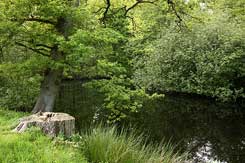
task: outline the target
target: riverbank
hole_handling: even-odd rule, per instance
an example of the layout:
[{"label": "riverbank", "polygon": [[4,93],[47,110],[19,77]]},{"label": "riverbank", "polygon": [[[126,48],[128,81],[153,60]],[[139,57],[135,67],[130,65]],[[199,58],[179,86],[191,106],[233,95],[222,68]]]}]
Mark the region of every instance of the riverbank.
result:
[{"label": "riverbank", "polygon": [[153,146],[155,145],[145,145],[143,139],[132,134],[129,135],[123,132],[118,133],[114,127],[110,128],[98,127],[94,128],[85,134],[83,135],[76,135],[68,141],[64,139],[60,138],[52,140],[41,133],[38,129],[34,128],[22,134],[16,134],[11,131],[17,124],[19,118],[29,115],[27,113],[17,112],[0,109],[0,162],[6,163],[15,162],[21,163],[26,162],[51,163],[55,162],[60,163],[66,162],[77,163],[99,162],[116,163],[160,163],[179,163],[184,162],[186,155],[180,155],[173,153],[174,149],[169,145]]}]

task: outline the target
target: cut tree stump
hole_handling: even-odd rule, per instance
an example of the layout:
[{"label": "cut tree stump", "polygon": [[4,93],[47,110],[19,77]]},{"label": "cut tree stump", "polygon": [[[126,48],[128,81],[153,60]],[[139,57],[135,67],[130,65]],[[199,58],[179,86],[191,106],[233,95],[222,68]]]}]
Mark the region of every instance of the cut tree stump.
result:
[{"label": "cut tree stump", "polygon": [[21,119],[19,124],[13,131],[20,133],[24,132],[27,129],[33,126],[39,127],[44,133],[52,137],[55,137],[59,135],[60,134],[66,136],[64,137],[69,137],[73,135],[75,132],[75,118],[65,113],[64,113],[44,112],[41,112],[25,117]]}]

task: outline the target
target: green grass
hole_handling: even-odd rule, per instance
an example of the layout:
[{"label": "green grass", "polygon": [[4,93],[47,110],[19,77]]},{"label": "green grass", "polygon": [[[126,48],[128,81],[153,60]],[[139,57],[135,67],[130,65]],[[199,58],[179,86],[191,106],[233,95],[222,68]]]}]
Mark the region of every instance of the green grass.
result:
[{"label": "green grass", "polygon": [[12,128],[18,123],[18,119],[24,116],[27,116],[28,114],[22,112],[18,112],[5,110],[0,109],[0,133],[4,131],[8,131]]},{"label": "green grass", "polygon": [[110,128],[112,127],[107,128],[99,126],[98,127],[85,134],[82,136],[84,143],[84,148],[82,149],[88,159],[93,162],[98,163],[102,162],[105,163],[180,163],[185,162],[186,158],[186,154],[179,155],[174,153],[174,150],[172,146],[168,144],[166,145],[161,145],[157,146],[149,144],[147,146],[144,142],[143,138],[131,133],[132,134],[127,134],[123,131],[120,133],[117,132],[115,128]]},{"label": "green grass", "polygon": [[[30,128],[27,132],[20,134],[15,133],[11,131],[18,123],[18,119],[29,114],[10,111],[0,109],[0,163],[89,163],[87,162],[96,163],[180,163],[185,162],[187,155],[184,154],[180,155],[173,152],[174,150],[171,145],[161,145],[157,146],[145,144],[143,138],[135,135],[136,134],[128,134],[125,132],[118,133],[114,127],[102,127],[100,125],[81,135],[74,135],[69,141],[59,137],[53,140],[42,134],[40,130],[36,128]],[[75,143],[76,147],[73,147]]]},{"label": "green grass", "polygon": [[11,132],[12,128],[17,124],[19,118],[27,114],[8,111],[0,110],[0,162],[3,163],[87,163],[84,156],[81,151],[68,145],[63,145],[56,143],[49,138],[43,135],[40,131],[36,129],[32,129],[27,132],[22,134],[18,134]]}]

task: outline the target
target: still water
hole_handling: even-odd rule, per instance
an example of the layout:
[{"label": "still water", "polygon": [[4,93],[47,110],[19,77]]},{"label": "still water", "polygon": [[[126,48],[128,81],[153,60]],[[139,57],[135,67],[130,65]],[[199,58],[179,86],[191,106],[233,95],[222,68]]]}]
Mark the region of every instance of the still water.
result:
[{"label": "still water", "polygon": [[[211,162],[224,163],[245,163],[245,108],[240,105],[219,103],[209,99],[176,95],[169,95],[153,103],[146,104],[141,112],[130,117],[126,122],[126,124],[132,124],[129,126],[134,126],[133,128],[144,132],[153,142],[169,141],[176,146],[177,150],[190,152],[190,156],[194,161],[194,163],[207,163]],[[96,92],[96,90],[87,89],[81,86],[82,84],[78,82],[71,82],[62,86],[63,90],[58,99],[56,107],[56,111],[68,112],[76,118],[76,128],[80,131],[88,127],[93,122],[102,118],[104,112],[101,106],[104,98]]]}]

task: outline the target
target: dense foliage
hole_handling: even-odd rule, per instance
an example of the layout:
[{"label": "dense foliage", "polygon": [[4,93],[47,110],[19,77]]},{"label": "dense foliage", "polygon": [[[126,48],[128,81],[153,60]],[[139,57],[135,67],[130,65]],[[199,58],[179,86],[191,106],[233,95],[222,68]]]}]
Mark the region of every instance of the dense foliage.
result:
[{"label": "dense foliage", "polygon": [[186,21],[187,28],[184,28],[177,30],[175,25],[163,26],[157,34],[153,32],[154,40],[147,38],[144,51],[145,51],[147,55],[139,56],[136,61],[136,67],[135,78],[139,84],[144,86],[151,90],[155,90],[167,92],[179,92],[199,94],[218,98],[219,100],[226,101],[236,101],[236,99],[245,97],[244,83],[245,81],[245,31],[245,23],[242,21],[241,12],[233,16],[228,8],[223,9],[217,8],[223,6],[220,4],[216,4],[209,8],[208,7],[200,11],[195,11],[195,14],[202,18],[201,21],[190,20]]},{"label": "dense foliage", "polygon": [[5,0],[0,2],[0,90],[0,106],[7,108],[26,110],[33,111],[45,111],[53,109],[55,98],[60,92],[59,87],[63,80],[81,80],[85,78],[93,81],[88,85],[99,90],[105,96],[103,108],[108,109],[108,118],[112,121],[116,121],[126,117],[129,112],[138,112],[146,101],[156,97],[148,95],[145,90],[169,92],[180,92],[205,95],[217,98],[223,101],[235,101],[240,98],[244,98],[244,43],[244,4],[243,0],[235,1],[209,1],[187,0],[183,1],[165,0],[127,1],[123,0],[119,1],[75,0],[70,1],[64,0],[15,0],[9,1]]},{"label": "dense foliage", "polygon": [[[171,92],[207,96],[225,102],[236,102],[244,104],[245,92],[245,0],[116,0],[0,0],[0,107],[5,109],[0,111],[0,162],[104,162],[134,163],[149,162],[186,162],[185,154],[180,157],[171,146],[155,146],[147,143],[142,138],[126,132],[119,132],[114,128],[96,128],[86,133],[63,140],[63,138],[52,141],[35,129],[32,129],[26,133],[19,135],[10,131],[17,122],[17,118],[26,114],[13,112],[6,109],[26,111],[34,113],[52,111],[59,111],[72,113],[79,122],[80,127],[105,118],[108,123],[122,124],[126,121],[117,122],[123,119],[129,122],[142,113],[148,116],[147,112],[155,107],[148,108],[145,104],[156,104],[155,99],[164,96],[156,93]],[[75,96],[63,87],[67,81],[80,84],[72,85]],[[171,110],[166,106],[160,105],[170,112],[174,113],[177,118],[183,116],[180,110]],[[176,119],[175,124],[186,130],[181,120]],[[171,129],[171,134],[176,134],[171,125],[163,124]],[[59,97],[66,98],[63,103],[58,104]],[[191,123],[195,121],[203,123],[196,115]],[[91,122],[87,122],[84,117],[92,117]],[[149,124],[155,121],[154,117],[148,121],[144,119]],[[86,91],[93,92],[88,98]],[[75,100],[80,105],[75,108]],[[75,110],[80,110],[76,116]],[[198,131],[203,129],[198,126]],[[156,130],[162,132],[165,130]]]},{"label": "dense foliage", "polygon": [[[31,108],[39,91],[41,91],[33,112],[39,111],[46,111],[47,107],[52,110],[55,97],[58,93],[59,85],[62,79],[91,78],[100,78],[108,80],[119,78],[126,81],[131,76],[130,55],[124,52],[124,47],[126,44],[130,33],[128,28],[129,24],[122,9],[112,15],[116,7],[111,9],[106,16],[105,10],[103,18],[97,18],[102,16],[99,12],[96,18],[90,5],[82,1],[77,2],[75,1],[57,1],[51,0],[47,2],[42,0],[34,1],[26,1],[14,1],[10,3],[7,1],[2,1],[0,7],[2,11],[0,30],[4,35],[1,35],[1,65],[0,69],[2,81],[1,106],[11,108]],[[123,89],[115,89],[119,93],[133,91],[132,96],[146,96],[142,91],[136,91],[132,82],[120,87]],[[132,103],[137,107],[141,106],[134,102],[132,97]],[[118,109],[107,107],[113,112]],[[109,87],[102,87],[103,91]],[[129,108],[135,110],[133,106]],[[128,103],[122,104],[127,106]],[[106,96],[111,96],[107,93]],[[17,8],[21,10],[14,10]]]}]

